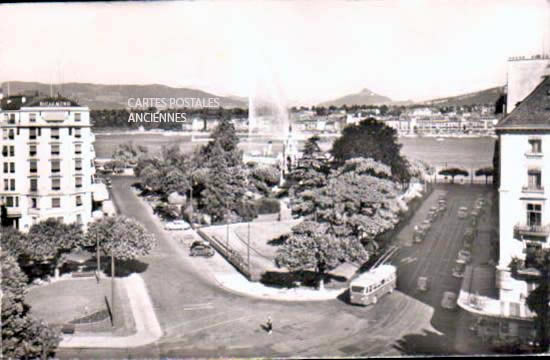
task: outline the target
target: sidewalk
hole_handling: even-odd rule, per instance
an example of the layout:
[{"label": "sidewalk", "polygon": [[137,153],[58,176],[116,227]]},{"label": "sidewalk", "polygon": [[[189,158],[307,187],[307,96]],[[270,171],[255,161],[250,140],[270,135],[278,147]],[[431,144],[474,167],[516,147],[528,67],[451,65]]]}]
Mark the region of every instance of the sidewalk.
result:
[{"label": "sidewalk", "polygon": [[123,279],[125,288],[126,288],[136,328],[136,333],[132,335],[123,337],[115,337],[108,334],[102,335],[64,335],[59,347],[62,348],[102,348],[106,347],[113,348],[123,348],[136,347],[146,345],[156,341],[162,336],[162,331],[159,324],[144,282],[141,276],[137,274],[133,274]]}]

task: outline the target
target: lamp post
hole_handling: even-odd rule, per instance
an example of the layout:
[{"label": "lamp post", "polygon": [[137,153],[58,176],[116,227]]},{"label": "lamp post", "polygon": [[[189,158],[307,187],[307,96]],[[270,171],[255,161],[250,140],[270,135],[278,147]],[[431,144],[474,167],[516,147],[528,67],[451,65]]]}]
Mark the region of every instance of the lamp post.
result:
[{"label": "lamp post", "polygon": [[97,267],[98,279],[101,270],[100,261],[100,253],[99,242],[99,238],[97,233],[96,231],[95,238],[96,236],[96,241],[97,263]]},{"label": "lamp post", "polygon": [[112,326],[114,326],[114,322],[115,318],[114,311],[115,306],[114,302],[115,286],[115,264],[114,255],[111,249],[111,280],[112,278],[111,285],[111,312]]}]

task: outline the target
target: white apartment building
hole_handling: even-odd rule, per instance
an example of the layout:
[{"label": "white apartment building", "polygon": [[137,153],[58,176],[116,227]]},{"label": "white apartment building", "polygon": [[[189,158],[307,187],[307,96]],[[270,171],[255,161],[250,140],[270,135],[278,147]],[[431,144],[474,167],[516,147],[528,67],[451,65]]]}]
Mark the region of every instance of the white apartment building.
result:
[{"label": "white apartment building", "polygon": [[61,219],[68,223],[77,222],[86,225],[92,218],[92,195],[95,170],[94,163],[95,153],[93,145],[95,138],[91,130],[89,108],[81,106],[68,99],[60,97],[47,98],[18,96],[1,99],[0,120],[0,204],[2,208],[2,222],[4,226],[12,226],[27,232],[32,224],[52,217]]},{"label": "white apartment building", "polygon": [[[516,304],[517,309],[525,309],[525,298],[535,286],[532,280],[536,273],[532,266],[532,254],[535,249],[549,247],[550,225],[550,74],[547,66],[545,76],[541,76],[538,61],[536,61],[534,71],[530,75],[538,79],[536,83],[532,80],[523,80],[515,73],[511,76],[514,82],[522,84],[522,92],[527,83],[535,84],[526,97],[519,100],[515,91],[511,101],[518,104],[495,128],[500,141],[499,235],[499,260],[496,277],[500,303]],[[517,267],[518,273],[513,277],[511,265],[513,260]],[[526,310],[520,310],[519,317],[526,317]],[[530,76],[521,65],[521,72],[526,76]],[[514,87],[509,85],[509,96]]]}]

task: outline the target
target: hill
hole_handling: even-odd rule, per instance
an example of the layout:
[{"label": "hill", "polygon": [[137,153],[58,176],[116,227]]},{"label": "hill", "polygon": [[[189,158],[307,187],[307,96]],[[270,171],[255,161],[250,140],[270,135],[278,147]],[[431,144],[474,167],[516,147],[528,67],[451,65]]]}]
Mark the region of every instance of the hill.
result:
[{"label": "hill", "polygon": [[[175,88],[163,85],[154,84],[148,85],[112,85],[85,83],[65,83],[52,85],[54,93],[57,93],[75,100],[82,105],[88,106],[92,109],[123,109],[128,107],[128,98],[178,98],[201,99],[203,102],[210,98],[218,98],[220,106],[227,108],[239,107],[246,108],[248,103],[237,98],[231,97],[222,97],[199,90],[187,88]],[[50,84],[31,82],[10,81],[9,85],[11,94],[36,91],[46,94],[50,94]],[[5,95],[7,92],[7,84],[2,82],[2,88]]]},{"label": "hill", "polygon": [[345,105],[351,106],[354,105],[374,105],[391,104],[392,100],[388,97],[377,94],[367,89],[363,89],[361,92],[354,94],[347,95],[336,99],[323,102],[318,105],[327,107],[333,105],[339,107]]},{"label": "hill", "polygon": [[441,98],[421,102],[419,103],[425,105],[448,106],[459,106],[481,104],[495,104],[500,96],[504,91],[504,87],[496,87],[488,89],[479,91],[456,96]]}]

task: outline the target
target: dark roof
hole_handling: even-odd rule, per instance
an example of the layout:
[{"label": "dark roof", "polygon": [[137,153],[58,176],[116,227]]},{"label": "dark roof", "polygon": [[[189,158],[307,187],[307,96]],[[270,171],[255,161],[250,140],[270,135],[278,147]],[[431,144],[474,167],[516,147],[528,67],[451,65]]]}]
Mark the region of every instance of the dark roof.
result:
[{"label": "dark roof", "polygon": [[[21,107],[39,107],[44,101],[51,104],[47,106],[62,106],[66,106],[77,107],[81,105],[72,100],[65,97],[59,96],[54,97],[40,96],[14,95],[2,99],[0,103],[0,108],[3,110],[20,110]],[[26,100],[23,103],[23,98]]]},{"label": "dark roof", "polygon": [[496,126],[496,130],[535,130],[539,129],[546,130],[550,130],[550,76],[545,76],[543,81],[509,114],[502,119]]}]

